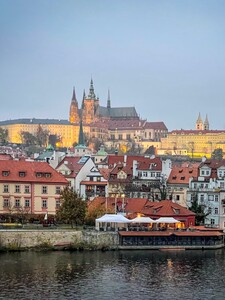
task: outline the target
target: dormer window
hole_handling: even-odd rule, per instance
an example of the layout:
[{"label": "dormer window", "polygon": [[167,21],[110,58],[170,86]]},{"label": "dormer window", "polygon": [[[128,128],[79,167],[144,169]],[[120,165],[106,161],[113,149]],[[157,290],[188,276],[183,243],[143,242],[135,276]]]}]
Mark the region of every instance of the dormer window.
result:
[{"label": "dormer window", "polygon": [[19,177],[25,177],[25,173],[26,172],[23,171],[19,172]]},{"label": "dormer window", "polygon": [[41,172],[37,172],[36,175],[36,177],[40,178],[41,176],[42,178],[42,173]]},{"label": "dormer window", "polygon": [[45,173],[45,176],[46,178],[50,178],[51,177],[51,173]]},{"label": "dormer window", "polygon": [[9,171],[2,171],[2,176],[6,177],[9,176]]}]

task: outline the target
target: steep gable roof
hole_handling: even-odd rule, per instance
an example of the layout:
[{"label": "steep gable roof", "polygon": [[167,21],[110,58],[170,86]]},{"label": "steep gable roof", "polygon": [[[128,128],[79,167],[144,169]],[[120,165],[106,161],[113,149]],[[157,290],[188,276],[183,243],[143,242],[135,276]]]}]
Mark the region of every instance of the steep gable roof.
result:
[{"label": "steep gable roof", "polygon": [[[17,161],[13,160],[6,160],[4,161],[0,161],[0,181],[3,182],[9,181],[16,182],[33,182],[38,183],[42,182],[49,183],[53,183],[66,184],[69,182],[65,178],[49,165],[48,163],[44,162]],[[21,177],[21,173],[25,173]],[[7,176],[4,175],[8,172]]]}]

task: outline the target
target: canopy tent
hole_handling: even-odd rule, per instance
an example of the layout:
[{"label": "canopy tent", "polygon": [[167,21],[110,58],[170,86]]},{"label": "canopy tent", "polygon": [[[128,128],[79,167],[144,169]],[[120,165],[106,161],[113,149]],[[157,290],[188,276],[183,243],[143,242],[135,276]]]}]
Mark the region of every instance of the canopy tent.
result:
[{"label": "canopy tent", "polygon": [[174,223],[172,224],[176,223],[180,223],[181,222],[172,217],[160,217],[159,219],[155,220],[155,223],[165,223],[170,224]]},{"label": "canopy tent", "polygon": [[155,223],[155,220],[154,220],[149,217],[137,217],[133,219],[130,221],[133,223]]},{"label": "canopy tent", "polygon": [[[106,231],[106,227],[107,223],[110,223],[110,225],[114,225],[114,228],[118,228],[118,224],[127,224],[131,222],[132,221],[128,219],[122,215],[112,214],[106,214],[101,217],[97,219],[96,220],[95,222],[96,226],[96,230],[99,230],[100,224],[100,223],[104,223],[104,228]],[[117,223],[117,227],[116,225]]]}]

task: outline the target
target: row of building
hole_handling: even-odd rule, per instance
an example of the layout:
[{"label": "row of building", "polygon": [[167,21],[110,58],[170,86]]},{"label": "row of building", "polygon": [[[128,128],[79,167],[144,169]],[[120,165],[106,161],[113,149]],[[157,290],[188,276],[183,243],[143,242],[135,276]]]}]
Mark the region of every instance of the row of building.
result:
[{"label": "row of building", "polygon": [[[174,164],[168,159],[163,159],[158,157],[109,155],[101,149],[95,156],[83,156],[65,155],[57,156],[52,151],[52,157],[48,155],[48,163],[44,161],[46,157],[37,156],[36,161],[16,160],[11,159],[9,155],[0,155],[0,214],[4,215],[10,213],[43,214],[48,213],[54,215],[59,207],[60,203],[59,199],[61,190],[66,186],[72,187],[85,200],[93,201],[97,198],[114,199],[113,211],[117,212],[125,209],[126,199],[134,199],[137,206],[141,198],[149,202],[159,202],[163,199],[167,199],[184,207],[190,207],[195,199],[203,210],[205,215],[205,225],[225,228],[225,160],[205,160],[199,163],[188,163]],[[58,163],[55,162],[56,156]]]},{"label": "row of building", "polygon": [[85,90],[80,108],[79,106],[74,87],[70,104],[68,120],[26,118],[22,119],[8,120],[0,122],[0,128],[8,131],[8,142],[15,144],[19,144],[23,143],[22,132],[28,132],[33,135],[36,135],[40,128],[49,134],[49,136],[55,136],[59,147],[71,147],[78,142],[80,126],[82,122],[84,132],[89,141],[90,146],[93,140],[97,139],[107,147],[120,149],[125,153],[135,144],[138,148],[140,153],[143,153],[151,146],[155,147],[157,155],[174,155],[196,157],[200,157],[205,156],[209,158],[215,149],[220,148],[225,152],[225,130],[210,130],[208,118],[207,115],[203,123],[200,113],[197,119],[194,130],[173,130],[169,132],[164,122],[150,122],[146,120],[142,120],[134,107],[112,107],[109,91],[106,106],[101,106],[99,98],[96,95],[94,90],[93,81],[91,80],[89,91],[86,97]]}]

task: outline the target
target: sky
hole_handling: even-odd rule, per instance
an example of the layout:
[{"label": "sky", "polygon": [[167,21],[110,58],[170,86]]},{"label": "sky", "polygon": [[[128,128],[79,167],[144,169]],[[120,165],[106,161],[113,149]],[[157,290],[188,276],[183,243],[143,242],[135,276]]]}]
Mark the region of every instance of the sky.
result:
[{"label": "sky", "polygon": [[80,105],[84,88],[88,94],[91,78],[93,78],[95,92],[100,100],[100,105],[106,106],[108,90],[110,91],[112,107],[121,107],[134,106],[141,118],[152,122],[163,121],[169,130],[181,129],[194,129],[199,112],[204,122],[207,113],[211,129],[225,129],[224,107],[225,91],[225,0],[219,0],[76,0],[0,0],[0,121],[21,118],[41,118],[68,119],[73,86],[75,86],[77,99]]}]

